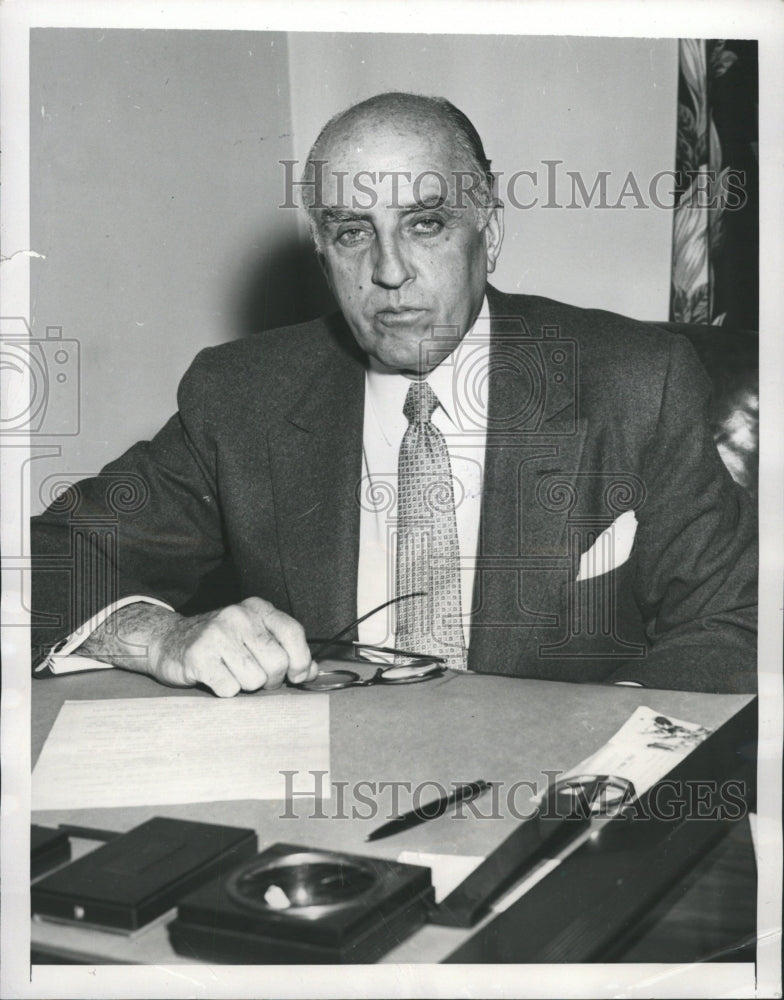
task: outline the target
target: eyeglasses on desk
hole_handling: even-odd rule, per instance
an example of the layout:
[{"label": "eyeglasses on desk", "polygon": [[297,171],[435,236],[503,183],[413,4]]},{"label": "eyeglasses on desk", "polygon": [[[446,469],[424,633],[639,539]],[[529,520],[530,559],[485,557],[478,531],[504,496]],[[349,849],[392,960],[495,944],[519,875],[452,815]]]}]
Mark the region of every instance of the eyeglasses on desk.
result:
[{"label": "eyeglasses on desk", "polygon": [[291,686],[310,691],[322,691],[339,690],[351,687],[366,687],[376,685],[395,685],[419,683],[443,676],[447,669],[446,660],[439,656],[406,651],[388,647],[366,644],[342,638],[360,624],[380,611],[401,601],[420,596],[425,596],[425,592],[420,591],[396,597],[374,608],[343,628],[328,640],[308,639],[314,660],[336,660],[365,665],[379,664],[373,676],[365,677],[349,669],[322,670],[314,679]]},{"label": "eyeglasses on desk", "polygon": [[420,683],[442,677],[447,669],[446,660],[434,655],[412,653],[388,647],[377,646],[346,640],[336,640],[319,644],[319,655],[322,661],[337,661],[360,665],[377,665],[376,671],[371,676],[364,676],[350,669],[344,668],[322,670],[314,679],[291,686],[310,691],[323,691],[338,690],[351,687],[367,687],[377,685],[396,685]]}]

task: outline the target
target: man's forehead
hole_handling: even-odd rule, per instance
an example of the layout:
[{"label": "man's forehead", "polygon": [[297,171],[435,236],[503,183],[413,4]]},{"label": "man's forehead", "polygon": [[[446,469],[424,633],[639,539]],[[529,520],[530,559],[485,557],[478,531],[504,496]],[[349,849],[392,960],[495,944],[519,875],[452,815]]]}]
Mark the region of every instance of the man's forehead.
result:
[{"label": "man's forehead", "polygon": [[324,174],[320,204],[331,217],[337,217],[342,210],[356,210],[382,208],[403,211],[421,209],[436,209],[443,205],[454,206],[454,181],[449,179],[449,171],[435,170],[418,171],[410,166],[396,169],[368,170],[359,174],[340,172]]},{"label": "man's forehead", "polygon": [[384,171],[403,173],[415,169],[420,171],[424,169],[447,170],[458,165],[459,155],[451,136],[442,134],[427,136],[404,130],[399,131],[390,129],[384,131],[358,132],[337,136],[320,150],[319,159],[327,162],[330,169],[337,171],[346,169],[378,173]]},{"label": "man's forehead", "polygon": [[432,115],[390,114],[383,117],[375,115],[360,116],[340,124],[320,142],[319,157],[338,164],[348,161],[355,167],[364,165],[369,169],[407,170],[413,161],[422,166],[422,161],[432,161],[430,165],[437,168],[451,165],[451,161],[462,159],[455,137],[454,129],[438,117]]},{"label": "man's forehead", "polygon": [[[460,178],[470,169],[452,136],[447,133],[423,135],[404,128],[384,128],[347,130],[334,137],[319,150],[316,163],[322,189],[322,205],[336,207],[345,206],[358,208],[372,200],[373,204],[391,208],[432,207],[436,201],[448,202],[460,184],[466,185]],[[365,191],[373,193],[362,199]]]}]

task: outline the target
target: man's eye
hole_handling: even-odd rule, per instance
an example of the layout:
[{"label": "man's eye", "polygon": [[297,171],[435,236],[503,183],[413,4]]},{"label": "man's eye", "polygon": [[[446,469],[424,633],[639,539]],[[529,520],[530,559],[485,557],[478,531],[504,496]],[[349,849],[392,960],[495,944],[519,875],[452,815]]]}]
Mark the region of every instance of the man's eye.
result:
[{"label": "man's eye", "polygon": [[439,232],[443,229],[443,223],[441,219],[428,217],[417,219],[414,223],[412,228],[417,232],[427,234],[435,234]]},{"label": "man's eye", "polygon": [[370,235],[369,231],[360,227],[352,227],[343,229],[338,233],[337,240],[343,246],[349,247],[358,245],[369,239]]}]

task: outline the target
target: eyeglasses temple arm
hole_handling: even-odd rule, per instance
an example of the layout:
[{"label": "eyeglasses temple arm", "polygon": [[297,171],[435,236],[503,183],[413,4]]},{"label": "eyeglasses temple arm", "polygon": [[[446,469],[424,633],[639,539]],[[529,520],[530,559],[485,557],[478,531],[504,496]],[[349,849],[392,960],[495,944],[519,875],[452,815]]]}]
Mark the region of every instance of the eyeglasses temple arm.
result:
[{"label": "eyeglasses temple arm", "polygon": [[385,602],[351,622],[351,623],[327,640],[319,645],[312,653],[312,659],[316,660],[320,654],[330,647],[334,643],[350,632],[357,626],[380,611],[392,605],[404,600],[420,596],[425,596],[427,592],[419,591],[395,597]]}]

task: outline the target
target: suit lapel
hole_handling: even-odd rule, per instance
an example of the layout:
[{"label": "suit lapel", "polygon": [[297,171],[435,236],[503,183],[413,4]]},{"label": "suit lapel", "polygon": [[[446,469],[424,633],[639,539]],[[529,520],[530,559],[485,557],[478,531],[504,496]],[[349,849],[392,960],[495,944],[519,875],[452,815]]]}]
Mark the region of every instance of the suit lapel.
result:
[{"label": "suit lapel", "polygon": [[578,416],[575,344],[564,341],[520,314],[519,307],[489,288],[491,324],[488,395],[488,428],[477,570],[474,585],[469,667],[474,670],[513,673],[520,660],[535,655],[541,628],[558,625],[555,591],[571,570],[565,531],[570,497],[579,470],[587,428]]},{"label": "suit lapel", "polygon": [[276,517],[282,567],[293,616],[302,623],[312,638],[333,634],[355,617],[359,539],[359,508],[355,493],[361,480],[364,394],[364,367],[354,351],[332,351],[284,417],[270,445],[272,476],[276,502]]}]

